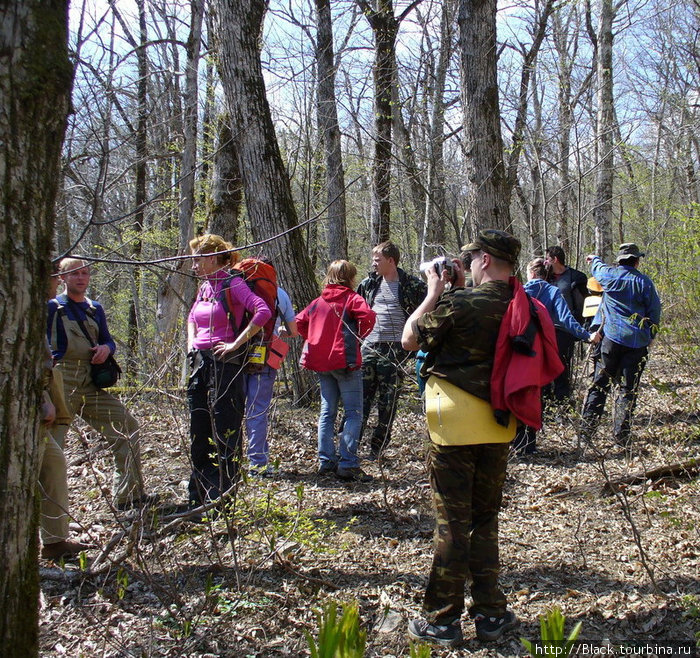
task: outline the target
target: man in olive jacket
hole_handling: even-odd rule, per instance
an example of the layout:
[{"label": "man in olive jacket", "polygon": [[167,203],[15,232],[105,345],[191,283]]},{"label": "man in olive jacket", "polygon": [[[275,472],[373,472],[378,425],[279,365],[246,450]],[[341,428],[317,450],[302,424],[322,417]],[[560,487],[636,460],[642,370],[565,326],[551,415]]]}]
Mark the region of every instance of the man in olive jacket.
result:
[{"label": "man in olive jacket", "polygon": [[425,282],[399,268],[400,252],[394,243],[387,241],[376,246],[372,253],[372,272],[360,284],[357,291],[377,314],[377,320],[373,330],[363,343],[362,351],[363,391],[363,431],[366,426],[375,397],[377,398],[378,420],[370,442],[370,459],[377,459],[389,442],[401,387],[403,371],[402,365],[410,353],[401,348],[401,334],[407,318],[424,299],[427,290]]}]

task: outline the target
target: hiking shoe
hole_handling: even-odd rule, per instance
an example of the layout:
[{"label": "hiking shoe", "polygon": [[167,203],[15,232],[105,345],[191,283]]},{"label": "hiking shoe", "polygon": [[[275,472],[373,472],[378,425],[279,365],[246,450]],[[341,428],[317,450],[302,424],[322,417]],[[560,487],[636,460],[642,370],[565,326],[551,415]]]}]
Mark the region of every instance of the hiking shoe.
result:
[{"label": "hiking shoe", "polygon": [[337,469],[337,463],[328,461],[322,463],[317,472],[317,475],[321,476],[328,475],[336,473]]},{"label": "hiking shoe", "polygon": [[62,558],[68,560],[76,557],[82,552],[94,548],[93,545],[73,541],[61,540],[61,541],[49,544],[46,544],[42,547],[41,554],[42,559],[57,560]]},{"label": "hiking shoe", "polygon": [[463,641],[463,636],[461,626],[458,621],[455,623],[447,625],[434,625],[429,623],[423,619],[415,619],[410,622],[408,626],[408,635],[413,639],[436,644],[447,647],[454,647],[460,645]]},{"label": "hiking shoe", "polygon": [[249,476],[256,478],[264,478],[268,479],[273,478],[277,475],[277,471],[273,467],[268,464],[264,464],[266,465],[251,466],[249,470]]},{"label": "hiking shoe", "polygon": [[372,475],[366,474],[360,467],[350,468],[345,468],[339,467],[336,472],[336,476],[343,481],[351,481],[365,483],[372,481],[373,479]]},{"label": "hiking shoe", "polygon": [[494,616],[488,617],[482,614],[478,614],[474,617],[477,639],[484,641],[493,641],[498,639],[507,631],[516,627],[519,623],[517,618],[514,613],[510,611],[506,611],[503,616]]},{"label": "hiking shoe", "polygon": [[131,497],[125,500],[116,503],[116,507],[119,511],[123,511],[157,505],[161,497],[155,493],[152,494],[146,494],[136,497]]}]

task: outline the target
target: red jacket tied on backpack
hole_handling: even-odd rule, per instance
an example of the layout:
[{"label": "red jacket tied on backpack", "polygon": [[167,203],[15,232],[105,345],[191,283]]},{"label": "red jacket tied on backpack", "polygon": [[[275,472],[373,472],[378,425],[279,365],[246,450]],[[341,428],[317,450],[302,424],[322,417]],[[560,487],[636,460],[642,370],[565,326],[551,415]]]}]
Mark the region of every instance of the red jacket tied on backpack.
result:
[{"label": "red jacket tied on backpack", "polygon": [[541,302],[528,296],[523,286],[514,276],[508,281],[513,291],[513,297],[502,320],[497,341],[491,379],[491,405],[498,421],[507,425],[507,412],[513,413],[520,422],[539,430],[542,425],[541,389],[552,381],[565,369],[559,357],[554,326],[547,310]]},{"label": "red jacket tied on backpack", "polygon": [[361,365],[360,339],[368,335],[374,326],[376,315],[362,297],[346,286],[334,284],[329,284],[323,291],[320,297],[316,298],[302,311],[296,317],[298,331],[305,341],[300,363],[304,368],[318,372],[325,372],[347,368],[356,371]]}]

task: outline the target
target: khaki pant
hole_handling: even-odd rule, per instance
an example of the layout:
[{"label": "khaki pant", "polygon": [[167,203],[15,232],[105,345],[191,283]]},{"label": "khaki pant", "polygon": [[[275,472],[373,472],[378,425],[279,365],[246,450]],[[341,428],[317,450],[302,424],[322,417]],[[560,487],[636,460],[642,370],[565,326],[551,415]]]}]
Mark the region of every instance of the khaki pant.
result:
[{"label": "khaki pant", "polygon": [[[40,523],[42,544],[46,545],[66,540],[69,532],[67,473],[66,462],[62,447],[53,436],[46,433],[39,476],[39,481],[41,496],[41,512]],[[68,429],[66,425],[56,426],[56,434],[64,436]],[[51,428],[52,434],[55,428]]]},{"label": "khaki pant", "polygon": [[112,487],[112,494],[115,503],[122,503],[144,494],[140,462],[139,429],[138,423],[129,413],[121,401],[104,390],[96,388],[91,380],[89,363],[73,360],[57,364],[63,377],[65,399],[71,414],[79,416],[106,439],[114,457],[115,465]]}]

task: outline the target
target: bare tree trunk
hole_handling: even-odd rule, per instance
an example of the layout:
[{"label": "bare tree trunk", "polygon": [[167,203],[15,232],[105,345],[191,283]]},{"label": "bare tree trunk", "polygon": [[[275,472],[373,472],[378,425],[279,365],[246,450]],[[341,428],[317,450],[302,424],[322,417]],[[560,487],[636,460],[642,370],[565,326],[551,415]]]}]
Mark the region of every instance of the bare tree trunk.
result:
[{"label": "bare tree trunk", "polygon": [[[410,132],[405,124],[399,92],[399,81],[397,76],[396,63],[394,63],[395,80],[392,86],[392,114],[394,141],[396,142],[396,151],[394,157],[395,166],[408,186],[414,212],[412,224],[417,226],[421,224],[425,213],[425,188],[421,182]],[[403,204],[402,211],[406,212],[409,204]],[[402,237],[406,235],[405,229],[402,233]],[[405,226],[410,225],[406,221]]]},{"label": "bare tree trunk", "polygon": [[372,245],[387,240],[390,236],[391,151],[392,147],[392,89],[395,72],[395,59],[394,52],[396,35],[398,27],[393,12],[392,0],[377,0],[378,11],[374,12],[370,21],[375,37],[375,59],[373,71],[375,100],[375,136],[374,163],[372,185]]},{"label": "bare tree trunk", "polygon": [[535,62],[544,38],[549,17],[553,9],[554,0],[546,0],[545,4],[536,24],[533,28],[533,42],[527,51],[523,50],[523,60],[522,64],[518,105],[513,132],[513,141],[508,163],[507,178],[509,196],[516,180],[519,159],[524,137],[527,115],[527,110],[531,78],[535,72]]},{"label": "bare tree trunk", "polygon": [[[137,104],[138,110],[135,145],[136,154],[135,173],[135,198],[134,227],[136,238],[133,243],[132,257],[136,260],[141,260],[142,244],[141,236],[143,232],[146,200],[147,172],[147,132],[148,104],[147,100],[148,63],[146,49],[148,34],[146,21],[145,0],[137,0],[139,16],[139,42],[140,46],[137,50],[138,79],[137,92]],[[132,298],[129,304],[128,327],[128,338],[129,354],[127,374],[136,377],[137,364],[144,363],[144,354],[139,354],[139,336],[140,314],[139,304],[141,281],[141,272],[138,266],[132,269]]]},{"label": "bare tree trunk", "polygon": [[371,234],[372,245],[387,240],[390,236],[390,206],[392,127],[392,87],[395,75],[395,41],[399,23],[394,14],[392,0],[376,0],[376,9],[363,0],[357,0],[373,31],[375,42],[373,71],[374,87],[374,136],[375,142],[372,181]]},{"label": "bare tree trunk", "polygon": [[6,655],[38,656],[38,510],[36,485],[39,468],[39,413],[42,391],[42,373],[45,362],[45,304],[59,170],[61,144],[65,131],[73,73],[67,50],[68,2],[17,0],[0,5],[0,173],[0,207],[3,235],[7,236],[0,273],[0,296],[3,300],[3,321],[1,325],[0,376],[3,391],[0,418],[0,536],[0,645]]},{"label": "bare tree trunk", "polygon": [[317,28],[316,47],[316,57],[318,82],[317,97],[319,131],[324,147],[326,159],[327,198],[328,210],[327,253],[329,261],[348,257],[348,241],[346,224],[345,183],[342,158],[340,129],[338,122],[335,89],[335,69],[330,0],[315,0]]},{"label": "bare tree trunk", "polygon": [[206,82],[204,108],[202,119],[202,161],[199,176],[200,184],[200,206],[205,207],[207,200],[207,183],[211,169],[211,160],[216,139],[217,132],[216,99],[215,89],[216,83],[216,71],[212,56],[206,59]]},{"label": "bare tree trunk", "polygon": [[[185,71],[185,86],[183,108],[183,125],[184,139],[181,162],[178,217],[179,235],[179,254],[186,254],[189,250],[189,242],[194,234],[194,226],[193,217],[195,196],[198,110],[198,78],[204,5],[204,0],[192,0],[190,4],[191,10],[191,21],[187,44],[187,61]],[[186,259],[181,262],[177,271],[169,276],[159,291],[159,301],[157,315],[160,335],[169,336],[173,334],[184,309],[188,307],[194,296],[195,288],[194,280],[190,276],[190,262]]]},{"label": "bare tree trunk", "polygon": [[190,31],[187,43],[187,63],[185,71],[184,114],[184,143],[183,147],[178,221],[180,230],[180,249],[183,254],[189,249],[189,240],[193,237],[194,231],[193,217],[195,196],[198,119],[198,77],[204,7],[204,0],[192,0],[190,4],[192,12]]},{"label": "bare tree trunk", "polygon": [[60,173],[57,196],[55,230],[55,250],[57,254],[63,254],[69,252],[71,245],[71,235],[68,208],[66,199],[64,193],[66,181],[66,175],[65,168],[62,166]]},{"label": "bare tree trunk", "polygon": [[239,233],[239,216],[243,199],[243,188],[230,125],[230,117],[226,114],[220,116],[218,122],[218,129],[217,148],[214,158],[214,167],[208,211],[208,231],[222,236],[237,245]]},{"label": "bare tree trunk", "polygon": [[280,153],[266,95],[260,59],[259,41],[266,5],[262,0],[219,0],[213,3],[216,45],[219,53],[219,68],[226,98],[230,111],[233,140],[241,174],[252,235],[256,242],[276,238],[265,249],[278,268],[282,283],[301,308],[316,296],[318,291],[298,222],[286,168]]},{"label": "bare tree trunk", "polygon": [[596,134],[598,154],[596,182],[596,197],[594,210],[595,236],[595,251],[604,260],[608,260],[612,252],[612,205],[614,162],[614,127],[613,82],[612,68],[613,64],[613,33],[612,28],[614,16],[613,0],[601,0],[601,10],[597,44],[597,129]]},{"label": "bare tree trunk", "polygon": [[[259,45],[266,5],[264,0],[219,0],[213,3],[214,10],[213,21],[222,82],[231,117],[232,132],[244,189],[248,216],[253,237],[256,242],[270,240],[265,247],[266,255],[276,264],[281,285],[288,291],[299,308],[306,306],[319,292],[298,221],[288,176],[279,148],[266,95],[261,63]],[[298,345],[293,343],[291,358],[287,361],[293,365],[294,388],[297,401],[312,387],[308,373],[297,367]]]},{"label": "bare tree trunk", "polygon": [[571,131],[573,124],[573,119],[571,101],[571,84],[572,64],[568,49],[569,35],[569,23],[576,8],[568,7],[568,15],[563,15],[565,9],[562,7],[556,11],[553,20],[553,37],[557,53],[558,71],[558,94],[557,98],[558,110],[558,120],[557,133],[558,151],[557,164],[559,189],[557,196],[557,215],[555,225],[556,241],[568,254],[571,247],[569,231],[572,197],[569,160],[571,149]]},{"label": "bare tree trunk", "polygon": [[510,229],[510,221],[506,175],[503,158],[497,78],[496,25],[496,0],[459,0],[458,23],[460,31],[462,100],[464,119],[463,139],[465,162],[465,175],[467,187],[465,221],[469,222],[472,234],[482,228]]},{"label": "bare tree trunk", "polygon": [[[423,243],[434,244],[444,244],[446,237],[446,224],[449,220],[446,207],[444,149],[445,107],[444,96],[447,73],[453,50],[453,27],[455,4],[453,0],[446,0],[442,7],[440,33],[440,46],[435,73],[434,93],[429,138],[429,171],[424,216]],[[424,260],[423,252],[420,260]]]}]

